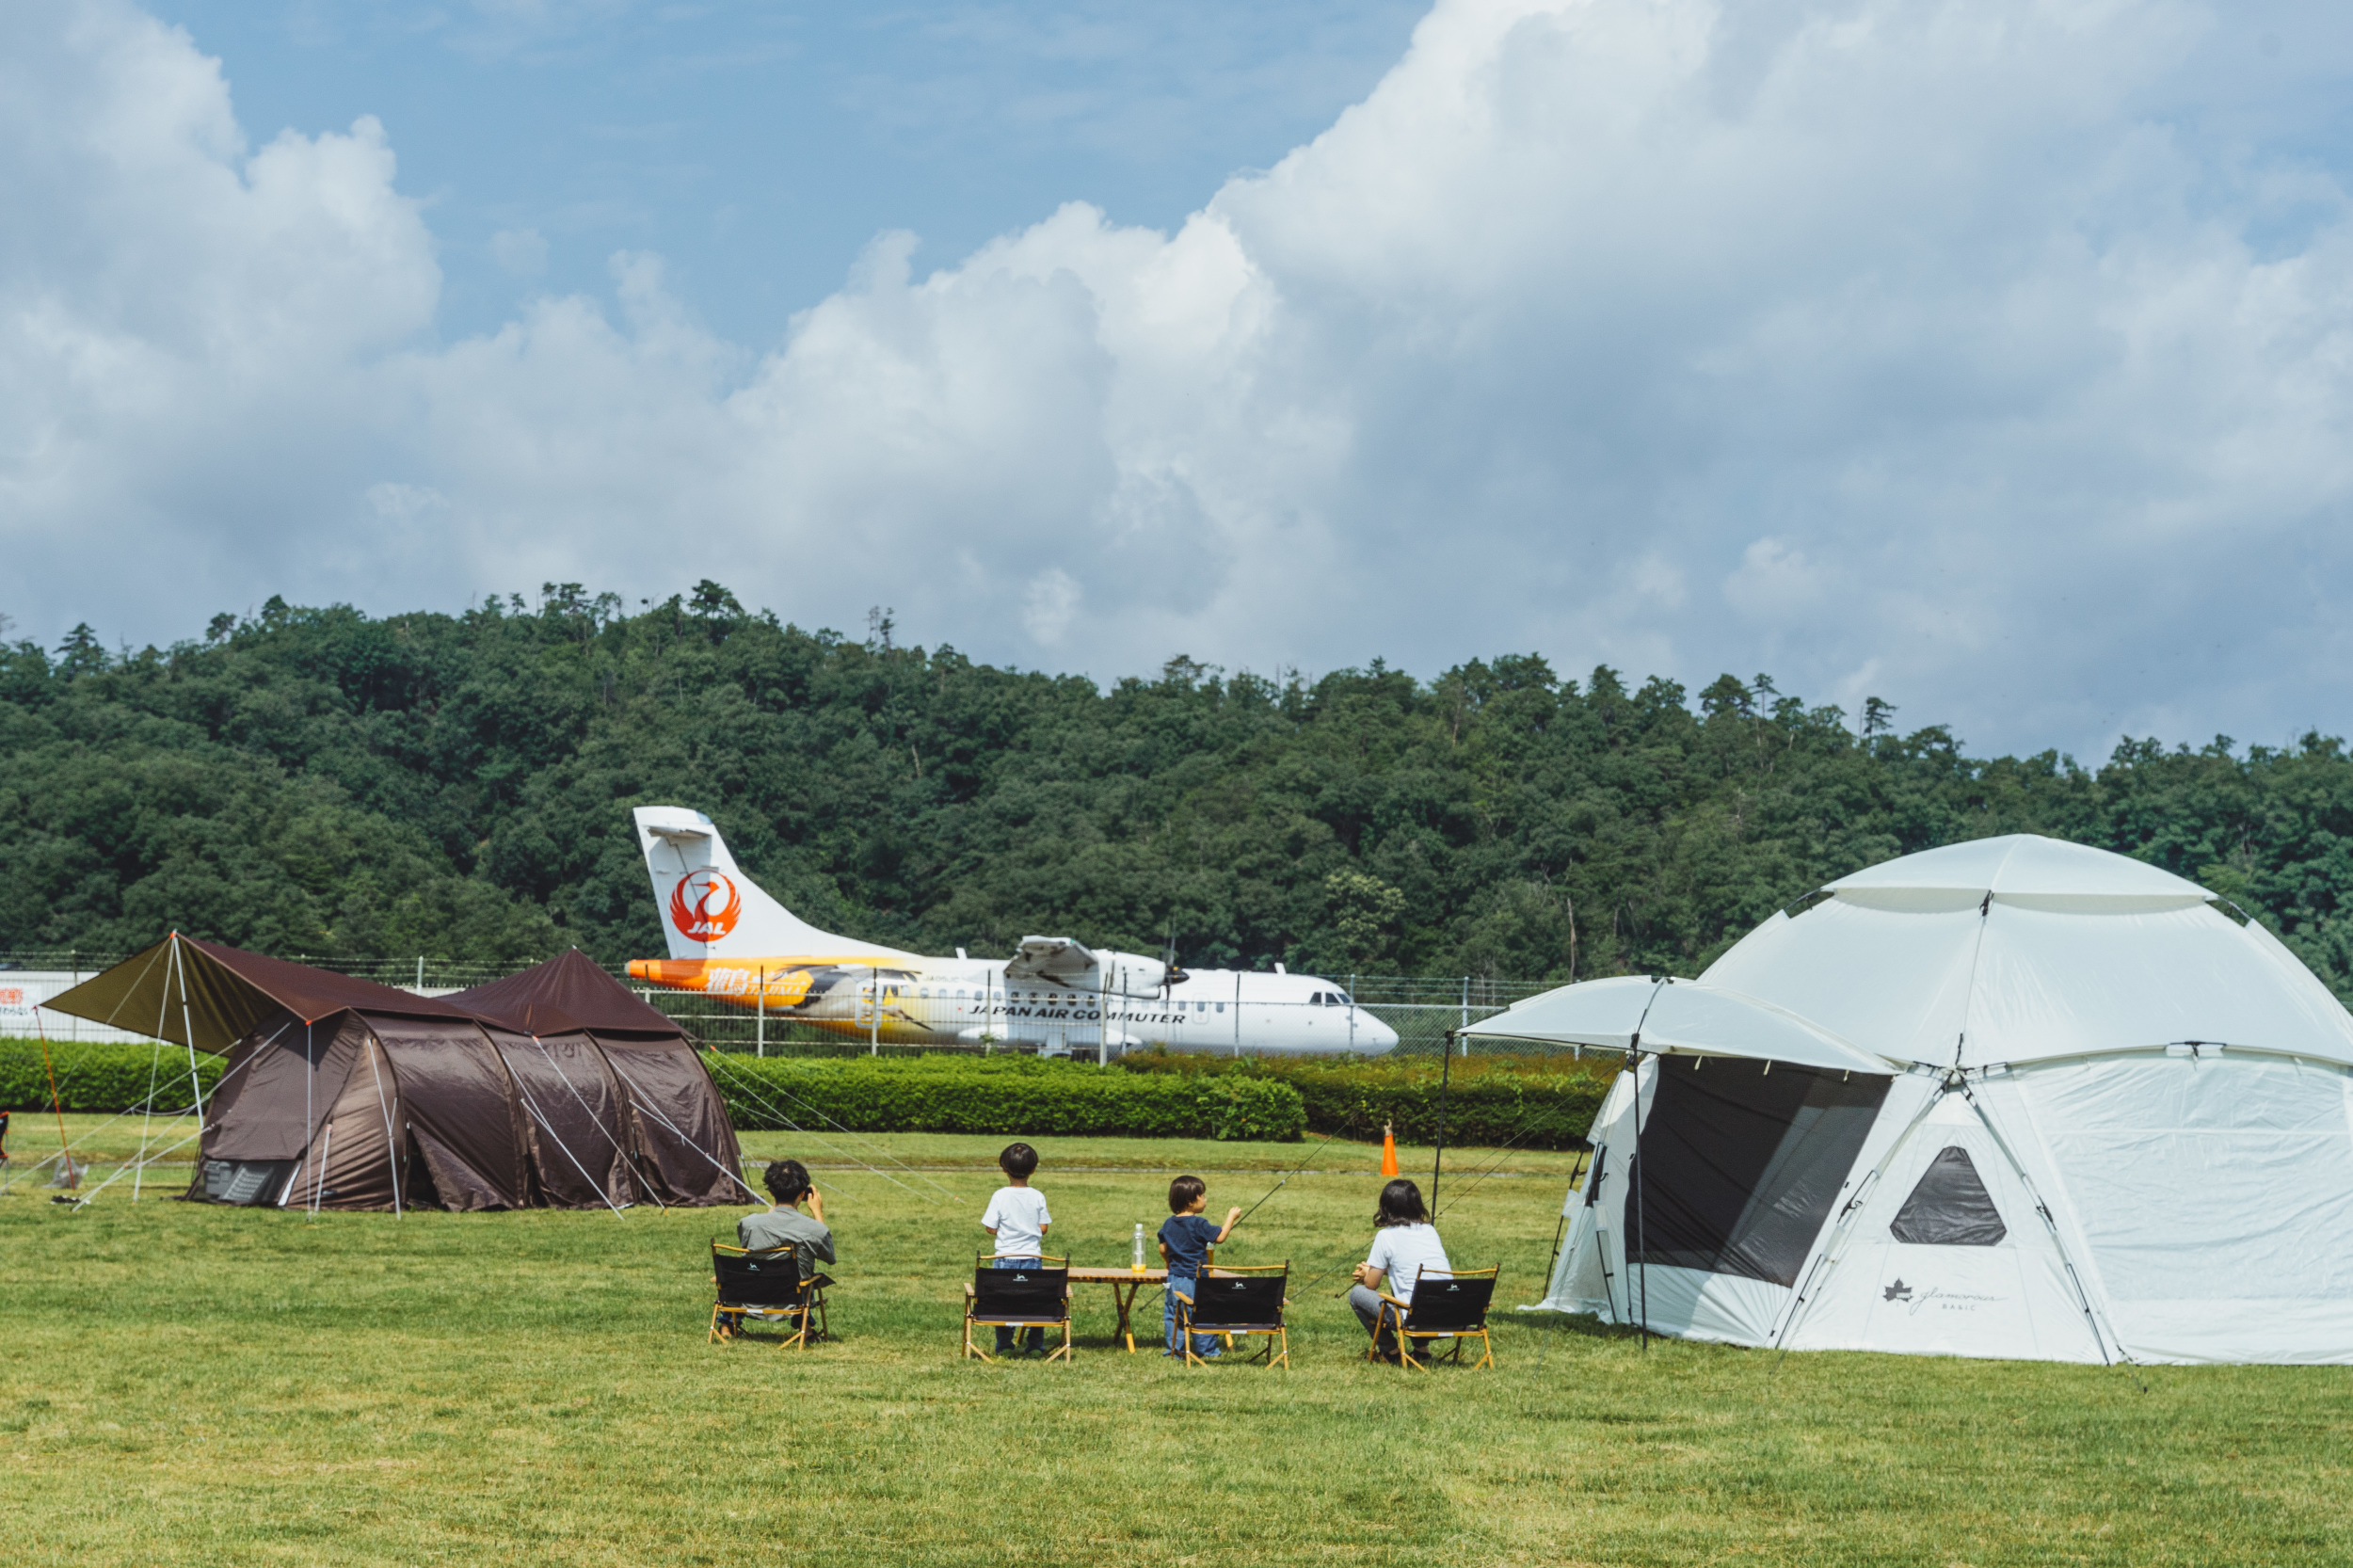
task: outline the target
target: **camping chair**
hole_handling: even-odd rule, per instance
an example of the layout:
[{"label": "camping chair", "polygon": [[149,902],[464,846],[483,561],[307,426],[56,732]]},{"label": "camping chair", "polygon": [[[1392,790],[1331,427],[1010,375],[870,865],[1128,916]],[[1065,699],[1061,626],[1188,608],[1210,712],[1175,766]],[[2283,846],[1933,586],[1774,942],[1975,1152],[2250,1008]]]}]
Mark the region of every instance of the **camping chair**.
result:
[{"label": "camping chair", "polygon": [[1207,1270],[1195,1279],[1193,1295],[1170,1287],[1176,1299],[1176,1332],[1188,1366],[1207,1364],[1192,1351],[1193,1334],[1221,1336],[1230,1344],[1236,1336],[1263,1336],[1267,1341],[1262,1352],[1267,1367],[1289,1366],[1286,1312],[1289,1261],[1279,1265],[1240,1266]]},{"label": "camping chair", "polygon": [[1071,1360],[1072,1345],[1067,1257],[1042,1256],[1031,1265],[1026,1255],[1020,1267],[995,1267],[995,1255],[985,1254],[977,1256],[973,1280],[966,1286],[963,1348],[965,1357],[992,1361],[996,1359],[980,1349],[974,1339],[974,1328],[1060,1328],[1062,1344],[1048,1352],[1047,1359]]},{"label": "camping chair", "polygon": [[1417,1272],[1410,1304],[1382,1290],[1383,1304],[1376,1319],[1372,1345],[1366,1353],[1369,1360],[1375,1358],[1385,1330],[1396,1333],[1401,1368],[1424,1367],[1437,1357],[1427,1354],[1417,1361],[1413,1352],[1416,1340],[1453,1339],[1452,1359],[1461,1363],[1464,1341],[1473,1336],[1482,1340],[1482,1359],[1472,1368],[1493,1367],[1492,1348],[1486,1320],[1500,1266],[1472,1271],[1433,1271],[1425,1266]]},{"label": "camping chair", "polygon": [[745,1319],[782,1320],[792,1329],[778,1348],[830,1337],[824,1289],[830,1281],[821,1274],[803,1281],[796,1247],[790,1243],[768,1249],[749,1250],[714,1241],[712,1245],[715,1296],[709,1337],[722,1343],[740,1335]]}]

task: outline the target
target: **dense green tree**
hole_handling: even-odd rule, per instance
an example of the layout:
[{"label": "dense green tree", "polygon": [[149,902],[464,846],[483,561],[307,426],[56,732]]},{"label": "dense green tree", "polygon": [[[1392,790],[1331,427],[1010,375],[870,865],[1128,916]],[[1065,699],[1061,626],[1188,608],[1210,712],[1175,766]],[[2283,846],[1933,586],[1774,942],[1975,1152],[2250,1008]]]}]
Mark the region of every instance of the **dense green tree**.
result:
[{"label": "dense green tree", "polygon": [[571,584],[445,616],[296,608],[274,597],[252,617],[216,616],[202,641],[112,654],[83,626],[53,652],[22,641],[0,648],[0,948],[126,950],[172,926],[277,952],[524,960],[572,941],[606,961],[662,951],[626,809],[657,801],[710,810],[750,872],[808,920],[916,949],[1003,953],[1027,932],[1052,931],[1202,963],[1544,978],[1697,968],[1757,920],[1838,874],[1891,856],[1986,834],[2033,829],[2123,851],[2201,880],[2272,925],[2342,993],[2353,994],[2353,756],[2317,733],[2288,749],[2126,742],[2096,770],[2054,753],[1977,760],[1940,725],[1897,734],[1893,706],[1872,697],[1861,720],[1727,674],[1699,692],[1598,668],[1580,683],[1529,654],[1470,662],[1425,682],[1379,663],[1306,682],[1226,673],[1186,657],[1115,686],[975,664],[950,648],[899,648],[879,610],[865,642],[786,626],[708,582],[636,616]]}]

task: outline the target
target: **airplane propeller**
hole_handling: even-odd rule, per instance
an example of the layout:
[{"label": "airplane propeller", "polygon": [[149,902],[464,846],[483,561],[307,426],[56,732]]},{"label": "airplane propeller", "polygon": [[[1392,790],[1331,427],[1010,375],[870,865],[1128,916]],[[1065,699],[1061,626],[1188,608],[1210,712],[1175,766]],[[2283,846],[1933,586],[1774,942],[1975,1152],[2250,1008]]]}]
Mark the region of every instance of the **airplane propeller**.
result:
[{"label": "airplane propeller", "polygon": [[1169,1000],[1169,992],[1175,984],[1182,983],[1190,977],[1176,966],[1175,955],[1173,919],[1170,923],[1164,954],[1162,998],[1163,1001]]}]

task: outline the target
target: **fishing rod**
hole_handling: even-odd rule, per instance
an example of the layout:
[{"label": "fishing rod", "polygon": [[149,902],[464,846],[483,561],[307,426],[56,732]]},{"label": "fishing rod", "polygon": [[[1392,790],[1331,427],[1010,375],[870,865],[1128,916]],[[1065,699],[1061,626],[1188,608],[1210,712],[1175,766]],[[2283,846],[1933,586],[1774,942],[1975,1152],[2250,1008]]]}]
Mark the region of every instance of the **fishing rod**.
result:
[{"label": "fishing rod", "polygon": [[1304,1172],[1309,1162],[1340,1135],[1337,1129],[1333,1134],[1329,1135],[1296,1167],[1283,1174],[1274,1184],[1236,1221],[1232,1229],[1238,1229],[1255,1211],[1286,1185],[1295,1176]]},{"label": "fishing rod", "polygon": [[1556,1108],[1543,1105],[1530,1105],[1513,1125],[1519,1129],[1503,1144],[1499,1146],[1497,1158],[1460,1190],[1455,1198],[1433,1215],[1433,1223],[1458,1205],[1479,1182],[1497,1171],[1515,1145],[1537,1129],[1534,1118]]}]

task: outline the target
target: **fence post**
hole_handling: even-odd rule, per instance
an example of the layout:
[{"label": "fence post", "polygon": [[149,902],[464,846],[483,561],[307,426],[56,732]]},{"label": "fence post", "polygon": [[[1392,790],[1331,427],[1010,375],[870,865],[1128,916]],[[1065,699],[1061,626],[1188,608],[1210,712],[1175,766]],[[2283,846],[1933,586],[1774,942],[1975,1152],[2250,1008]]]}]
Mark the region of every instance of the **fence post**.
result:
[{"label": "fence post", "polygon": [[[1465,1032],[1469,1022],[1468,1014],[1468,997],[1470,978],[1465,975],[1462,980],[1461,1027]],[[1468,1047],[1466,1032],[1462,1038],[1462,1052],[1466,1055]]]},{"label": "fence post", "polygon": [[764,1009],[766,989],[765,969],[762,966],[758,971],[760,989],[757,1005],[756,1023],[756,1056],[764,1058]]}]

